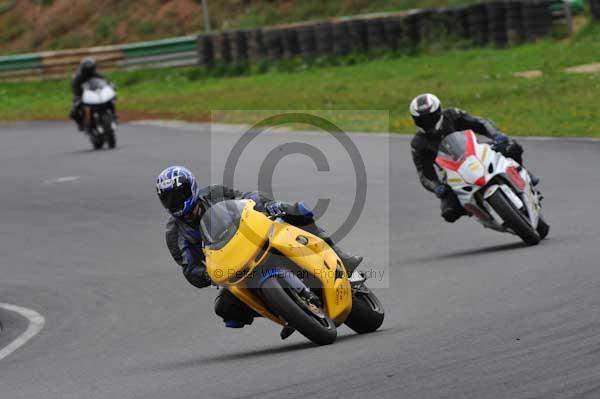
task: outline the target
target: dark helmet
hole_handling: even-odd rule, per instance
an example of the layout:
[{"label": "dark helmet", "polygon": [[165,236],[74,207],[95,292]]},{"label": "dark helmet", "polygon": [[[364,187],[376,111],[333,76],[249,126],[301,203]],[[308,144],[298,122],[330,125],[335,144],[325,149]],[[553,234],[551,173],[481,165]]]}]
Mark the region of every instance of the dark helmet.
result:
[{"label": "dark helmet", "polygon": [[432,94],[426,93],[428,94],[421,94],[413,99],[410,105],[410,113],[416,126],[426,133],[432,133],[439,129],[443,120],[441,103],[438,97]]},{"label": "dark helmet", "polygon": [[195,177],[187,168],[180,166],[170,166],[161,172],[157,179],[156,185],[157,193],[162,204],[167,211],[172,215],[179,218],[190,214],[196,206],[199,200],[198,186]]},{"label": "dark helmet", "polygon": [[80,70],[83,76],[89,76],[93,75],[96,71],[96,65],[97,67],[96,61],[94,58],[90,57],[85,57],[80,63]]}]

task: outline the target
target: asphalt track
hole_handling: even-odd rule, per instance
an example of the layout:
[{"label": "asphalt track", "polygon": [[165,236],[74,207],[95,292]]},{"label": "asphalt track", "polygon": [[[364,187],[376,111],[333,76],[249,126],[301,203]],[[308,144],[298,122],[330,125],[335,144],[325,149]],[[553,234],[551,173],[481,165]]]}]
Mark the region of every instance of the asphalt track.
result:
[{"label": "asphalt track", "polygon": [[[370,192],[390,214],[388,232],[386,214],[373,204],[343,244],[367,255],[367,264],[389,260],[389,288],[376,290],[388,312],[382,331],[361,337],[342,327],[336,344],[317,348],[297,334],[282,342],[275,327],[262,319],[244,330],[226,330],[211,309],[215,289],[197,290],[186,283],[162,243],[164,217],[153,190],[154,175],[168,163],[187,163],[206,180],[210,148],[207,131],[124,125],[119,132],[119,149],[92,153],[86,140],[65,123],[24,123],[0,126],[0,210],[0,301],[34,309],[46,318],[45,328],[33,340],[0,362],[0,397],[8,399],[91,398],[363,398],[600,398],[600,213],[600,143],[574,140],[549,141],[523,140],[529,165],[541,176],[546,217],[553,227],[549,239],[536,247],[523,247],[515,237],[486,231],[468,219],[449,226],[440,220],[437,200],[421,189],[415,177],[406,137],[354,136],[367,163],[381,159],[378,144],[389,145],[392,162],[382,176],[370,175]],[[314,170],[298,169],[293,162],[281,162],[276,187],[289,200],[301,197]],[[340,185],[330,184],[328,189],[342,193],[353,172],[337,169]],[[251,186],[249,166],[238,173],[239,185]],[[288,135],[298,141],[319,141],[318,136]],[[393,183],[387,196],[388,171]],[[331,209],[332,220],[344,217]],[[236,135],[222,134],[225,141]]]}]

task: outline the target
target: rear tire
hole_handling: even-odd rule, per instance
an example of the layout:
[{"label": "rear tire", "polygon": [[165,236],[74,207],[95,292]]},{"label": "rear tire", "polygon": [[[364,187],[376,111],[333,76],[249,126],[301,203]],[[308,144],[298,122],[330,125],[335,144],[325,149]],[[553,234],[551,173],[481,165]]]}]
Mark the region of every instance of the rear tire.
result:
[{"label": "rear tire", "polygon": [[492,207],[504,221],[505,227],[509,228],[517,234],[523,241],[529,245],[537,245],[540,241],[540,236],[537,231],[533,228],[525,217],[504,194],[501,190],[497,190],[494,194],[487,199],[488,202]]},{"label": "rear tire", "polygon": [[345,322],[347,326],[359,334],[371,333],[377,330],[383,322],[384,318],[384,310],[382,304],[375,295],[375,294],[369,291],[368,295],[361,292],[356,293],[353,298],[352,310]]},{"label": "rear tire", "polygon": [[104,133],[106,140],[107,144],[110,149],[114,149],[116,146],[116,139],[115,132],[113,127],[114,119],[113,115],[111,111],[106,111],[102,117],[102,122]]},{"label": "rear tire", "polygon": [[327,345],[333,343],[337,337],[337,332],[335,324],[325,315],[319,322],[318,318],[309,311],[302,308],[291,295],[294,295],[283,287],[287,285],[281,283],[277,277],[273,277],[266,280],[262,285],[261,292],[269,308],[277,315],[283,318],[288,324],[317,345]]}]

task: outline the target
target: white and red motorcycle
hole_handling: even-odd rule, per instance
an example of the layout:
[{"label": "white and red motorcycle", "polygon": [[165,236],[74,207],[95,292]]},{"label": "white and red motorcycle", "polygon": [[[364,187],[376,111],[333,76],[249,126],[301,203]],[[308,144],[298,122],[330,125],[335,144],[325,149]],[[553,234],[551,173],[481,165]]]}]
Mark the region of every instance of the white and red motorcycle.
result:
[{"label": "white and red motorcycle", "polygon": [[516,234],[527,244],[535,245],[547,236],[550,228],[541,215],[541,194],[533,189],[528,171],[511,158],[507,158],[487,144],[478,144],[476,136],[471,130],[454,132],[443,139],[439,147],[436,163],[442,170],[442,176],[457,196],[461,204],[469,214],[475,216],[484,226],[498,231]]}]

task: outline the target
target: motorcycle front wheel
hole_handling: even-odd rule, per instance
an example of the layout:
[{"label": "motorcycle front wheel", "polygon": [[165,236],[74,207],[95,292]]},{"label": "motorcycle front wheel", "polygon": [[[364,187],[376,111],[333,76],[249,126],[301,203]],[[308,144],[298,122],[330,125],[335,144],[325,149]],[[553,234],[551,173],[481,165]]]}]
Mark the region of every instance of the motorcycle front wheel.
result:
[{"label": "motorcycle front wheel", "polygon": [[497,190],[494,194],[487,199],[488,202],[503,220],[505,226],[513,231],[528,245],[537,245],[540,241],[540,237],[538,233],[531,225],[522,213],[512,203],[501,190]]},{"label": "motorcycle front wheel", "polygon": [[88,137],[90,137],[90,141],[92,145],[95,150],[98,150],[102,148],[104,144],[104,141],[103,136],[99,135],[93,135],[93,134]]},{"label": "motorcycle front wheel", "polygon": [[323,310],[307,304],[292,288],[286,288],[287,284],[278,277],[271,277],[264,282],[261,289],[261,293],[269,308],[274,313],[284,320],[291,326],[314,343],[318,345],[327,345],[333,343],[337,337],[337,331],[334,323],[323,311]]}]

